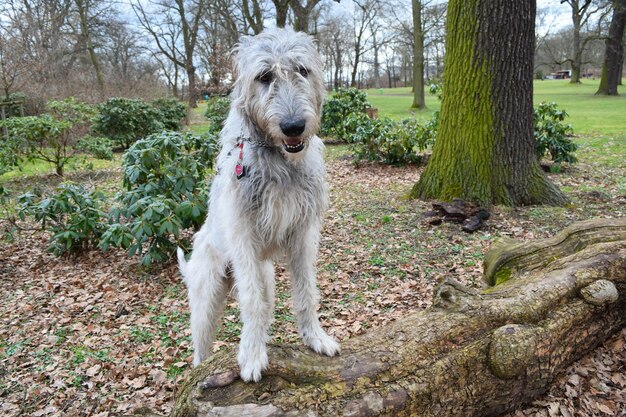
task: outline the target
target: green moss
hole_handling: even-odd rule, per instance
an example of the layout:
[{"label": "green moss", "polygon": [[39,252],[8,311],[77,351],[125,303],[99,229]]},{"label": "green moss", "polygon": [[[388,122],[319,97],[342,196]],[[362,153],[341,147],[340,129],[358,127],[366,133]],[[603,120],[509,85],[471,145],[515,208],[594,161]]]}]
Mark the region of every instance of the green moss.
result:
[{"label": "green moss", "polygon": [[496,286],[508,281],[511,278],[512,274],[512,270],[508,268],[501,268],[496,272],[495,277],[495,284]]}]

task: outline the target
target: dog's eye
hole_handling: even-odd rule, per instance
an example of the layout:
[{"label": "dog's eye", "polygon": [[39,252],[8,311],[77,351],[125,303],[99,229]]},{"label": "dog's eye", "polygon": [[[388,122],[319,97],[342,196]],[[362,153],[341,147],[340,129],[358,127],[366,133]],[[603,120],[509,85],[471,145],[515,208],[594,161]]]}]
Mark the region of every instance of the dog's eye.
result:
[{"label": "dog's eye", "polygon": [[298,70],[299,74],[306,78],[308,76],[309,72],[307,68],[300,66],[302,67],[298,67]]},{"label": "dog's eye", "polygon": [[268,84],[272,82],[273,79],[273,75],[271,71],[267,71],[257,76],[256,80],[264,84]]}]

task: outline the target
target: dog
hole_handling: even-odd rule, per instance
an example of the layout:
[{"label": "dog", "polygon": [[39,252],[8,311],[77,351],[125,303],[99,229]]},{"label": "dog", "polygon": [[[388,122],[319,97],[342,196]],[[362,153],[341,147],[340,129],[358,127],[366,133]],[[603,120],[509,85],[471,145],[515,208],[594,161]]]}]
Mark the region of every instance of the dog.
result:
[{"label": "dog", "polygon": [[235,49],[234,65],[237,76],[231,96],[231,106],[219,140],[221,147],[217,160],[217,173],[212,181],[206,221],[194,237],[191,258],[186,262],[182,249],[178,249],[179,267],[188,291],[195,366],[211,355],[214,333],[220,322],[229,285],[228,276],[232,275],[243,322],[237,359],[242,380],[258,382],[268,365],[267,345],[269,328],[274,315],[275,282],[273,261],[284,259],[290,275],[291,291],[299,332],[305,344],[318,353],[333,357],[340,352],[340,344],[322,329],[316,312],[319,297],[316,281],[316,263],[322,218],[328,204],[325,167],[323,159],[324,146],[318,135],[324,96],[323,75],[319,56],[311,36],[289,29],[269,29],[255,36],[243,38]]}]

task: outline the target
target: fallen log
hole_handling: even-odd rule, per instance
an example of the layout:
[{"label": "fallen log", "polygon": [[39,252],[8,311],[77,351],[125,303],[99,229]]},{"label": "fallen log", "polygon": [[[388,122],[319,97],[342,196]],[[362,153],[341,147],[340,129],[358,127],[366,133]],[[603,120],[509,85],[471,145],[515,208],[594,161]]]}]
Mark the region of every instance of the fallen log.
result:
[{"label": "fallen log", "polygon": [[626,220],[603,219],[574,224],[552,238],[530,243],[503,243],[495,245],[485,259],[485,280],[489,287],[481,292],[469,289],[449,278],[435,289],[433,306],[425,311],[412,314],[394,323],[343,343],[341,356],[333,358],[322,357],[300,346],[271,346],[269,350],[270,364],[259,383],[246,384],[239,379],[235,352],[229,350],[218,353],[195,369],[180,390],[172,413],[174,417],[221,416],[495,416],[539,396],[563,370],[626,325]]}]

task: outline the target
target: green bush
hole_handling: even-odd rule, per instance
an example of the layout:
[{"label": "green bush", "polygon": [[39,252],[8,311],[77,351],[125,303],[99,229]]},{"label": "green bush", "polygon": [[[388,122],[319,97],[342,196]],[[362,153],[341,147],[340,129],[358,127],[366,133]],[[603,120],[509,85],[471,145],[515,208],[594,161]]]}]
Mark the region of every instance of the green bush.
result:
[{"label": "green bush", "polygon": [[222,130],[230,108],[230,99],[226,96],[223,97],[217,96],[209,99],[207,103],[207,108],[204,116],[210,121],[209,132],[217,134]]},{"label": "green bush", "polygon": [[187,106],[179,100],[175,98],[162,98],[154,100],[151,104],[162,114],[162,121],[165,129],[177,131],[182,129],[182,121],[187,115]]},{"label": "green bush", "polygon": [[577,160],[573,153],[579,148],[570,138],[573,133],[573,129],[571,124],[562,123],[568,115],[566,111],[558,109],[557,104],[553,102],[549,103],[541,102],[538,107],[534,109],[533,117],[534,121],[534,135],[536,146],[537,157],[540,159],[549,154],[551,159],[556,163],[575,163]]},{"label": "green bush", "polygon": [[443,97],[443,87],[442,83],[440,83],[434,82],[429,85],[429,93],[436,96],[438,100],[442,101]]},{"label": "green bush", "polygon": [[[19,167],[21,160],[20,156],[24,153],[25,144],[22,139],[14,135],[10,135],[5,138],[0,135],[0,175]],[[2,127],[11,124],[0,121],[0,132]]]},{"label": "green bush", "polygon": [[[58,175],[63,176],[64,168],[67,163],[75,154],[75,146],[78,139],[88,132],[95,109],[90,105],[79,102],[72,98],[61,101],[50,101],[47,105],[48,113],[38,116],[16,117],[10,118],[0,123],[7,128],[11,150],[20,150],[25,158],[42,160],[53,164]],[[16,156],[9,156],[9,163],[15,162]]]},{"label": "green bush", "polygon": [[18,197],[18,215],[23,221],[28,217],[33,217],[35,221],[41,224],[42,229],[47,230],[52,233],[48,243],[48,250],[58,256],[64,253],[76,253],[96,246],[106,227],[106,213],[102,211],[101,206],[105,199],[102,193],[98,191],[88,191],[81,185],[70,183],[63,183],[57,187],[56,192],[51,196],[44,198],[34,193],[27,193]]},{"label": "green bush", "polygon": [[215,154],[215,137],[211,135],[199,136],[189,133],[169,132],[165,131],[138,141],[128,149],[123,158],[124,185],[125,190],[119,193],[116,198],[119,204],[109,211],[109,220],[111,224],[103,236],[100,247],[105,250],[111,246],[125,248],[131,256],[139,254],[144,265],[169,259],[178,245],[187,246],[188,242],[183,239],[180,234],[183,229],[200,227],[206,215],[209,186],[208,179]]},{"label": "green bush", "polygon": [[99,114],[96,116],[93,128],[96,133],[106,136],[124,149],[128,149],[134,142],[151,134],[159,132],[163,130],[165,126],[162,120],[164,115],[159,110],[143,100],[123,98],[111,98],[107,101],[98,105]]},{"label": "green bush", "polygon": [[351,151],[358,161],[363,160],[381,162],[389,164],[419,163],[421,158],[418,152],[423,152],[428,146],[433,145],[438,121],[436,114],[432,121],[425,125],[420,125],[415,119],[407,119],[397,122],[389,118],[382,118],[372,119],[362,113],[352,113],[345,120],[341,130],[346,133],[342,139],[349,141]]},{"label": "green bush", "polygon": [[109,160],[113,160],[113,143],[110,139],[103,137],[96,137],[88,135],[82,138],[77,142],[76,149],[80,151],[85,152],[91,155],[96,159]]},{"label": "green bush", "polygon": [[342,130],[345,119],[352,113],[362,113],[371,106],[367,99],[366,93],[356,88],[339,88],[334,94],[326,99],[323,107],[320,134],[323,136],[337,136],[341,138],[344,134]]}]

